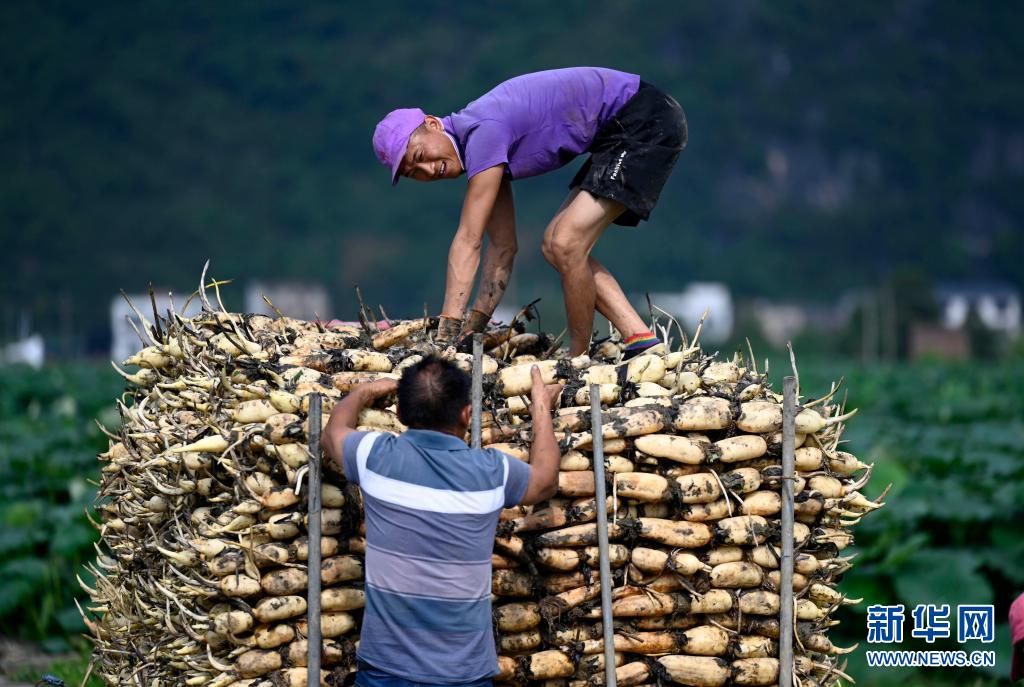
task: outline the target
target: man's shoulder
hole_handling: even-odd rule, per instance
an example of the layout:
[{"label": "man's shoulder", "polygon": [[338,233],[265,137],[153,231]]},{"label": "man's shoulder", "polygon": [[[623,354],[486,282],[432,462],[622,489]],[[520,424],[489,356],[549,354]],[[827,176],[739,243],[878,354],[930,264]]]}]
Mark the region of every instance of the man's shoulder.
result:
[{"label": "man's shoulder", "polygon": [[469,447],[459,458],[460,465],[466,472],[485,480],[492,486],[503,484],[507,470],[507,461],[509,457],[496,449],[484,448],[478,449]]},{"label": "man's shoulder", "polygon": [[500,487],[506,479],[506,455],[492,449],[476,449],[468,447],[456,450],[441,447],[425,446],[402,435],[383,435],[375,443],[368,459],[367,468],[376,474],[393,480],[435,489],[454,492],[481,491]]},{"label": "man's shoulder", "polygon": [[359,430],[349,433],[345,440],[344,447],[346,453],[351,452],[354,454],[361,453],[364,457],[368,454],[377,450],[388,443],[388,437],[394,437],[384,432]]},{"label": "man's shoulder", "polygon": [[474,107],[476,100],[466,108],[449,116],[448,121],[451,127],[450,133],[465,147],[472,140],[479,138],[496,139],[515,138],[515,129],[512,117],[502,115],[487,109]]}]

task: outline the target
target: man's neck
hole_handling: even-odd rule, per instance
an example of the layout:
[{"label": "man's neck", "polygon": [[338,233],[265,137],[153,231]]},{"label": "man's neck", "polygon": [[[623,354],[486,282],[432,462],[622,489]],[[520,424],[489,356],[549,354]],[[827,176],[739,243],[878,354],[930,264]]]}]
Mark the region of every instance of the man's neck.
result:
[{"label": "man's neck", "polygon": [[465,429],[460,430],[458,429],[440,429],[435,431],[437,431],[457,438],[463,441],[467,430]]},{"label": "man's neck", "polygon": [[460,150],[457,142],[454,136],[448,131],[447,127],[444,127],[444,121],[442,118],[442,129],[443,131],[450,141],[462,168],[465,169],[465,164]]},{"label": "man's neck", "polygon": [[464,427],[444,428],[416,427],[409,428],[418,431],[426,431],[439,433],[454,437],[465,442],[465,437],[469,429],[468,425]]},{"label": "man's neck", "polygon": [[425,429],[430,432],[436,432],[440,434],[446,434],[462,440],[466,440],[466,433],[470,429],[467,427],[461,430],[457,427],[451,427],[446,429],[436,428],[428,428],[424,427],[420,429]]}]

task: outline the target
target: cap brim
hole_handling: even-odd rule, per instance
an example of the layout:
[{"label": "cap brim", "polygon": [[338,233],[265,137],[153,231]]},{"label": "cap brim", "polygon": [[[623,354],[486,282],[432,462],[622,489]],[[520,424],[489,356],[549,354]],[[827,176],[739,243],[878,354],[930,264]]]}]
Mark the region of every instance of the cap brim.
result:
[{"label": "cap brim", "polygon": [[392,186],[396,186],[400,177],[400,169],[406,153],[408,145],[408,139],[407,139],[401,150],[401,153],[396,158],[391,167],[392,179]]}]

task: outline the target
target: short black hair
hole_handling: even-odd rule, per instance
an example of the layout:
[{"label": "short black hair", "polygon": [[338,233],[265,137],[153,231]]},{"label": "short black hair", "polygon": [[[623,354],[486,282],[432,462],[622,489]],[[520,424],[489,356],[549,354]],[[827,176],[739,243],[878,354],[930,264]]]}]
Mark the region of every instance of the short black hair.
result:
[{"label": "short black hair", "polygon": [[470,403],[471,377],[452,362],[434,355],[429,355],[405,370],[399,382],[397,391],[399,419],[410,429],[447,430],[458,427],[461,411]]},{"label": "short black hair", "polygon": [[419,125],[410,135],[410,140],[414,136],[428,132],[428,126],[425,119],[424,122]]}]

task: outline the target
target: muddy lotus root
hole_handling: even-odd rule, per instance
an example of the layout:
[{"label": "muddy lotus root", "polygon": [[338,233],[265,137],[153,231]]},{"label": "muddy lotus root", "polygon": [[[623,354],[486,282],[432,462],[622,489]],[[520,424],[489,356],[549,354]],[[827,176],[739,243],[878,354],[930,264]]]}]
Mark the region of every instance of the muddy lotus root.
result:
[{"label": "muddy lotus root", "polygon": [[[598,507],[608,512],[618,684],[771,685],[778,680],[782,401],[749,359],[719,360],[702,352],[695,337],[621,362],[622,346],[606,341],[590,357],[545,358],[553,349],[551,338],[516,326],[493,327],[485,334],[483,442],[522,460],[529,459],[529,370],[537,363],[546,381],[565,383],[554,424],[563,450],[558,495],[544,503],[502,511],[494,548],[492,592],[501,684],[602,685],[605,661],[601,620],[596,522]],[[129,386],[117,403],[123,423],[104,454],[97,512],[102,541],[83,612],[94,642],[93,671],[109,685],[252,687],[306,684],[307,498],[309,393],[323,395],[325,424],[332,405],[358,383],[395,377],[426,353],[439,351],[469,371],[471,355],[433,344],[429,320],[400,321],[380,330],[371,325],[331,327],[280,316],[231,314],[211,303],[201,288],[202,313],[188,319],[173,312],[138,314],[145,348],[116,367]],[[843,677],[842,653],[828,638],[833,612],[850,601],[835,589],[837,577],[852,567],[843,553],[860,518],[883,505],[861,495],[872,469],[838,446],[847,419],[832,390],[817,398],[802,397],[797,418],[795,501],[796,672],[803,685],[831,685]],[[364,600],[364,531],[359,491],[325,466],[321,548],[323,685],[340,685],[353,669]],[[364,410],[360,428],[399,433],[405,430],[392,405]],[[596,503],[592,447],[596,432],[604,438],[607,501]],[[600,384],[602,426],[591,426],[589,384]]]}]

